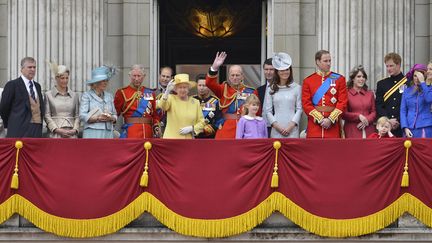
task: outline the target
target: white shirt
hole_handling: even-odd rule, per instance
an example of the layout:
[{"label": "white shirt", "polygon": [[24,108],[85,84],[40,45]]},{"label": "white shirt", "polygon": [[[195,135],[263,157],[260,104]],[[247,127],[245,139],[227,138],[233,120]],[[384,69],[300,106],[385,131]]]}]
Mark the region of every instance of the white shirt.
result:
[{"label": "white shirt", "polygon": [[[27,90],[28,94],[31,95],[30,90],[30,82],[32,82],[25,77],[26,76],[21,75],[21,77],[23,80]],[[35,98],[38,99],[39,99],[37,89],[36,91],[35,82],[33,79],[32,83],[33,81],[33,90],[35,94]]]}]

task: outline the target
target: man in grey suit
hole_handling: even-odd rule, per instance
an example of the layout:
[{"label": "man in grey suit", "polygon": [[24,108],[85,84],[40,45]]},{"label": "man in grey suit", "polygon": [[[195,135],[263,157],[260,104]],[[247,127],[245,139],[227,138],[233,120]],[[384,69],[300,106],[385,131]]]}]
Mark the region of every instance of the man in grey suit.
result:
[{"label": "man in grey suit", "polygon": [[21,76],[14,80],[7,82],[3,91],[0,104],[0,115],[3,120],[4,126],[7,130],[7,134],[6,137],[13,137],[17,138],[22,137],[42,137],[42,125],[44,110],[43,97],[41,91],[41,86],[36,82],[33,79],[36,73],[36,62],[34,58],[30,57],[26,57],[21,60]]}]

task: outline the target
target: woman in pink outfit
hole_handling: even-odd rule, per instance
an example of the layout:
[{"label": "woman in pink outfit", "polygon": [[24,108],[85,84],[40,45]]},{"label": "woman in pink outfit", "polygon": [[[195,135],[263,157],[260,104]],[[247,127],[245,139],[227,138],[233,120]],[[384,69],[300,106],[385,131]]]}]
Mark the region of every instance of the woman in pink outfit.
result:
[{"label": "woman in pink outfit", "polygon": [[368,90],[366,83],[367,75],[363,67],[360,65],[355,67],[354,67],[349,76],[349,82],[347,83],[348,93],[348,104],[346,112],[344,112],[343,117],[345,121],[344,129],[346,138],[366,138],[375,131],[373,123],[376,117],[375,100],[373,92]]}]

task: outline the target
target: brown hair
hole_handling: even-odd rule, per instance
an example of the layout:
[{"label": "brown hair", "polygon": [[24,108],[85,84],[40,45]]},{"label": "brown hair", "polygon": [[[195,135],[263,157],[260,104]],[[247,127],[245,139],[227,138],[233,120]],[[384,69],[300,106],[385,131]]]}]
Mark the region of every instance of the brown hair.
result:
[{"label": "brown hair", "polygon": [[[353,88],[353,82],[358,73],[361,71],[367,81],[367,75],[362,65],[357,65],[359,66],[355,66],[350,72],[349,76],[349,80],[347,84],[348,89],[349,88]],[[365,90],[368,90],[368,87],[365,83],[363,87],[361,87]]]},{"label": "brown hair", "polygon": [[315,57],[315,61],[321,60],[321,57],[325,54],[330,54],[330,52],[326,50],[318,50],[320,51],[316,52]]},{"label": "brown hair", "polygon": [[394,63],[398,65],[401,64],[402,59],[400,55],[396,53],[392,52],[387,54],[386,54],[384,58],[384,63],[385,63],[390,60],[393,60]]},{"label": "brown hair", "polygon": [[243,107],[242,115],[247,115],[249,112],[248,107],[247,109],[246,105],[253,104],[258,104],[259,107],[261,104],[260,100],[259,99],[255,94],[250,94],[252,95],[249,95],[246,99],[244,104]]},{"label": "brown hair", "polygon": [[36,63],[36,60],[32,57],[25,57],[21,60],[20,64],[22,69],[23,67],[24,69],[24,65],[27,63]]},{"label": "brown hair", "polygon": [[[279,74],[280,70],[276,70],[273,80],[271,82],[270,87],[271,89],[270,94],[272,95],[276,93],[279,89],[278,85],[280,85],[280,78]],[[292,66],[289,67],[290,73],[290,77],[289,75],[288,81],[286,85],[286,87],[290,87],[289,86],[293,81],[293,75]]]}]

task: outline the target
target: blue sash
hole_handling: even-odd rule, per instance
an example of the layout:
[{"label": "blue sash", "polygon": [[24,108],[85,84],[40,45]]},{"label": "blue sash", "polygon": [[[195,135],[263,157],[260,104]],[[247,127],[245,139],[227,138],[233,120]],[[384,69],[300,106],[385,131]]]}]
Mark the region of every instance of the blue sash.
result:
[{"label": "blue sash", "polygon": [[[140,99],[140,102],[136,110],[132,115],[131,117],[142,117],[145,112],[148,105],[149,100],[147,100],[144,98],[145,96]],[[152,90],[146,89],[145,88],[144,93],[152,93]]]},{"label": "blue sash", "polygon": [[332,73],[321,85],[318,89],[313,96],[312,101],[315,106],[318,105],[319,102],[325,93],[327,92],[331,85],[331,82],[336,80],[341,76],[340,74]]}]

